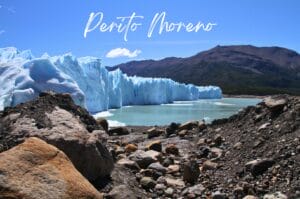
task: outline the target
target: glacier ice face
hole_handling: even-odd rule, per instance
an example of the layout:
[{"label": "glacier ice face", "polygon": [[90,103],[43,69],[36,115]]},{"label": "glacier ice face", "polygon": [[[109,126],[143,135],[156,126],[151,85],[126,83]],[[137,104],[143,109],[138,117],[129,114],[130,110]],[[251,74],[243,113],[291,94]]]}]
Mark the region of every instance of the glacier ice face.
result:
[{"label": "glacier ice face", "polygon": [[0,110],[7,106],[14,106],[20,103],[36,98],[41,91],[53,91],[61,93],[70,93],[76,104],[85,107],[92,113],[106,110],[110,108],[120,108],[121,106],[171,103],[174,101],[221,98],[223,93],[219,87],[213,86],[200,87],[189,84],[182,84],[166,78],[154,78],[130,77],[122,73],[119,69],[109,72],[105,67],[101,66],[101,62],[100,58],[88,57],[77,58],[69,54],[51,57],[47,53],[39,58],[35,58],[30,51],[19,51],[14,47],[0,49],[0,83],[1,87],[0,94]]}]

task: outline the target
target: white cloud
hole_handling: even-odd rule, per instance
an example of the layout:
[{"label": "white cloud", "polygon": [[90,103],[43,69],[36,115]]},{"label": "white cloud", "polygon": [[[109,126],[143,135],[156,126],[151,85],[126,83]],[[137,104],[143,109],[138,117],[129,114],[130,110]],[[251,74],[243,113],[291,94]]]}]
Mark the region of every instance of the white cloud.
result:
[{"label": "white cloud", "polygon": [[124,57],[133,58],[138,56],[142,51],[137,49],[131,52],[131,51],[126,48],[116,48],[111,50],[106,54],[107,59],[108,58],[113,58]]}]

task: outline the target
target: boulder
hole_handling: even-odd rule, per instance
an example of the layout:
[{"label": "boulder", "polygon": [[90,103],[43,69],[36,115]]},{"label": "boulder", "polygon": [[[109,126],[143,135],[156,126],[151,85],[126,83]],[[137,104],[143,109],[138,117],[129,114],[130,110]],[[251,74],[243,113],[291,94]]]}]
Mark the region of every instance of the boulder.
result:
[{"label": "boulder", "polygon": [[[0,123],[3,124],[0,128],[0,143],[6,143],[8,149],[22,142],[29,137],[37,137],[55,146],[66,154],[70,159],[78,171],[90,181],[110,175],[113,168],[113,159],[105,144],[104,131],[95,129],[100,125],[96,125],[96,120],[84,109],[74,104],[70,96],[63,94],[45,94],[33,101],[28,102],[12,108],[6,108],[0,115]],[[92,134],[89,130],[93,130]]]},{"label": "boulder", "polygon": [[287,100],[285,99],[276,99],[269,97],[267,98],[265,98],[263,102],[264,102],[265,105],[269,108],[271,112],[278,112],[282,111],[284,107],[287,103]]},{"label": "boulder", "polygon": [[55,147],[37,138],[28,138],[25,142],[11,149],[0,154],[0,194],[1,198],[24,198],[39,199],[43,198],[56,199],[83,198],[90,199],[99,199],[104,197],[79,173],[65,154]]},{"label": "boulder", "polygon": [[129,134],[129,130],[125,127],[115,127],[111,129],[108,131],[109,136],[110,135],[119,135],[117,136],[123,135],[127,135]]}]

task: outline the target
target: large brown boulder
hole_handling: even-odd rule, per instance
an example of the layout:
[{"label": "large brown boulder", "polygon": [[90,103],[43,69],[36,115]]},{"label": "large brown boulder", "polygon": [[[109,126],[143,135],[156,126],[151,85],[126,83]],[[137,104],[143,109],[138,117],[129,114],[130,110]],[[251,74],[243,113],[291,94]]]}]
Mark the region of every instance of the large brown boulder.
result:
[{"label": "large brown boulder", "polygon": [[0,198],[23,199],[69,199],[73,198],[82,199],[99,199],[104,197],[78,172],[65,154],[55,147],[37,138],[29,138],[23,143],[11,149],[0,154]]},{"label": "large brown boulder", "polygon": [[[2,151],[9,149],[24,141],[28,137],[37,137],[55,146],[66,154],[70,159],[78,171],[82,173],[88,180],[92,181],[110,175],[113,168],[113,159],[105,145],[105,139],[103,138],[106,133],[101,130],[97,130],[97,122],[90,116],[86,110],[74,104],[70,96],[63,94],[53,94],[44,94],[35,100],[27,103],[21,104],[13,108],[8,108],[0,113],[0,142],[0,148],[2,145]],[[88,130],[94,130],[91,132]]]}]

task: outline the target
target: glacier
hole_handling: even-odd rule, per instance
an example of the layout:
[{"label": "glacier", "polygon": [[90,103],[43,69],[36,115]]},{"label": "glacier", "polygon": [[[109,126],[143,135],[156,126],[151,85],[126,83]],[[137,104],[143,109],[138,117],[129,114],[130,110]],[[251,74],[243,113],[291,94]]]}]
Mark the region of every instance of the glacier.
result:
[{"label": "glacier", "polygon": [[108,71],[105,67],[101,65],[101,59],[93,57],[85,57],[77,58],[70,53],[59,56],[51,56],[45,54],[38,58],[33,56],[30,50],[20,51],[12,46],[7,48],[0,48],[0,110],[8,106],[14,106],[18,104],[36,98],[42,91],[52,91],[62,93],[69,93],[72,97],[75,103],[86,108],[89,112],[94,113],[107,110],[111,108],[119,108],[123,106],[136,105],[164,104],[171,103],[175,101],[188,101],[200,99],[216,99],[222,97],[222,92],[220,88],[216,86],[205,86],[201,87],[190,84],[179,83],[167,78],[148,78],[132,76],[128,76],[118,69],[114,71]]}]

